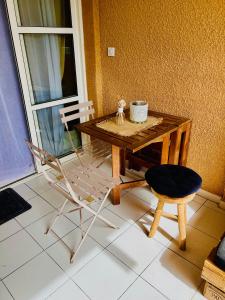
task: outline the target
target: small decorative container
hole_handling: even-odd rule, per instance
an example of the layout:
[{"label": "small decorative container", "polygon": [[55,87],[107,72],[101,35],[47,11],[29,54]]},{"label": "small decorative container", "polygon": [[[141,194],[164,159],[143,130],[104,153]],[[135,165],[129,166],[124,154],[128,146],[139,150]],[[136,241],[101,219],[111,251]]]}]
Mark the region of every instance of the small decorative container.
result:
[{"label": "small decorative container", "polygon": [[132,122],[139,123],[143,123],[147,121],[148,113],[148,104],[146,101],[142,100],[137,100],[130,103],[130,119]]},{"label": "small decorative container", "polygon": [[125,120],[125,116],[124,111],[123,111],[126,105],[126,104],[125,100],[122,99],[118,101],[118,110],[116,116],[116,124],[120,126],[124,124]]},{"label": "small decorative container", "polygon": [[123,108],[121,107],[119,107],[116,115],[116,124],[119,125],[119,126],[124,124],[125,120],[125,113],[124,115]]}]

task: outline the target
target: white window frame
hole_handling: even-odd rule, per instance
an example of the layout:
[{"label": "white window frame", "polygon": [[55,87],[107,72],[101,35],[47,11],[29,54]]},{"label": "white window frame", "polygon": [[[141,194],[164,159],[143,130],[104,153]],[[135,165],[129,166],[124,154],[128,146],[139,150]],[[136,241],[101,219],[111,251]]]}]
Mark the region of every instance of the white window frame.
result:
[{"label": "white window frame", "polygon": [[[25,107],[30,133],[32,143],[39,146],[40,140],[40,134],[37,132],[35,124],[36,123],[34,111],[41,109],[55,106],[76,101],[82,102],[88,100],[87,89],[85,59],[84,48],[83,25],[81,0],[70,0],[72,28],[42,27],[24,27],[18,26],[18,7],[17,0],[5,0],[7,6],[8,14],[14,46],[18,69],[23,95]],[[20,34],[33,33],[72,34],[74,43],[74,53],[76,72],[77,86],[78,96],[74,96],[39,104],[32,105],[33,99],[33,94],[30,75],[27,58],[25,52],[24,40]],[[61,158],[61,162],[67,161],[74,157],[74,154],[71,154]],[[37,172],[41,172],[44,168],[36,161],[36,166]],[[82,123],[86,119],[81,119]]]}]

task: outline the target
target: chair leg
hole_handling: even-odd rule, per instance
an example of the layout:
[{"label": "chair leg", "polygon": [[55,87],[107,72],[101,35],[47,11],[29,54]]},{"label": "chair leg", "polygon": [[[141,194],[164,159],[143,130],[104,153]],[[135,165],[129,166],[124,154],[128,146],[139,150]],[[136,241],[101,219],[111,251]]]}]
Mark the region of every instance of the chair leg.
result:
[{"label": "chair leg", "polygon": [[150,232],[149,233],[149,237],[153,237],[155,234],[158,227],[158,226],[160,219],[160,218],[162,214],[164,203],[164,201],[159,201],[156,209],[153,222],[151,226]]},{"label": "chair leg", "polygon": [[61,217],[63,213],[63,211],[68,201],[68,200],[67,198],[61,207],[58,213],[51,221],[48,227],[47,228],[46,233],[45,231],[46,236],[52,229],[59,217]]},{"label": "chair leg", "polygon": [[83,222],[82,218],[83,220],[82,215],[82,209],[79,210],[80,222],[80,226],[82,239],[84,235],[83,233],[82,222]]},{"label": "chair leg", "polygon": [[178,204],[178,217],[179,235],[179,239],[180,249],[182,250],[186,250],[186,204]]},{"label": "chair leg", "polygon": [[[76,250],[75,252],[74,249],[71,253],[70,262],[71,263],[73,262],[80,249],[86,238],[93,225],[95,221],[99,216],[99,214],[102,209],[106,199],[107,199],[108,196],[111,190],[109,190],[105,196],[105,197],[97,211],[90,224],[88,228],[87,229],[86,233],[82,237],[80,244],[79,244],[77,249]],[[117,227],[113,225],[114,227],[112,228],[117,228]]]}]

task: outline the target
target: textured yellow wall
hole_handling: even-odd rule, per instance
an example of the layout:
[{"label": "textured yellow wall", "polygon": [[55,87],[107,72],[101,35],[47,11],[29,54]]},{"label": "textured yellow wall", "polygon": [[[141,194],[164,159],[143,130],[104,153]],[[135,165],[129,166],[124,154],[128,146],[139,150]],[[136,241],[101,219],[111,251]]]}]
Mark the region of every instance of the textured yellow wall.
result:
[{"label": "textured yellow wall", "polygon": [[102,80],[101,57],[100,37],[99,20],[99,11],[98,0],[82,0],[83,27],[84,33],[85,58],[86,64],[86,75],[87,81],[88,99],[93,100],[97,115],[102,115],[102,110],[103,106],[102,101]]},{"label": "textured yellow wall", "polygon": [[[224,95],[225,61],[225,46],[224,42],[225,24],[225,0],[119,0],[99,0],[100,31],[101,43],[101,55],[99,54],[101,61],[103,85],[103,101],[104,113],[115,111],[118,98],[122,96],[129,101],[136,99],[146,99],[151,109],[178,115],[190,117],[193,121],[190,149],[188,161],[188,165],[200,173],[203,178],[203,188],[213,193],[222,194],[225,178],[225,99]],[[116,46],[116,58],[107,57],[107,46]],[[101,89],[95,92],[100,94],[100,106],[101,104]]]}]

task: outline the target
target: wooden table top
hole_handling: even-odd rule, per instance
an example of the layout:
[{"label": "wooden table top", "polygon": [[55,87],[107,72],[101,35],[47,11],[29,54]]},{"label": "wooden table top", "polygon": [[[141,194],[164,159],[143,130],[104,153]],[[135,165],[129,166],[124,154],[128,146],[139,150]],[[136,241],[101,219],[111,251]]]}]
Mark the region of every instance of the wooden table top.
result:
[{"label": "wooden table top", "polygon": [[[160,124],[145,130],[141,131],[137,134],[127,137],[121,136],[111,132],[106,131],[96,126],[96,124],[100,122],[108,119],[113,117],[117,114],[115,113],[98,118],[76,125],[76,127],[79,131],[87,134],[93,137],[98,138],[113,145],[123,148],[132,152],[135,152],[147,145],[160,138],[164,136],[177,130],[177,128],[186,123],[190,122],[190,119],[162,113],[154,111],[149,110],[148,115],[156,117],[162,117],[164,121]],[[129,110],[125,110],[126,118],[130,119],[129,118]]]}]

